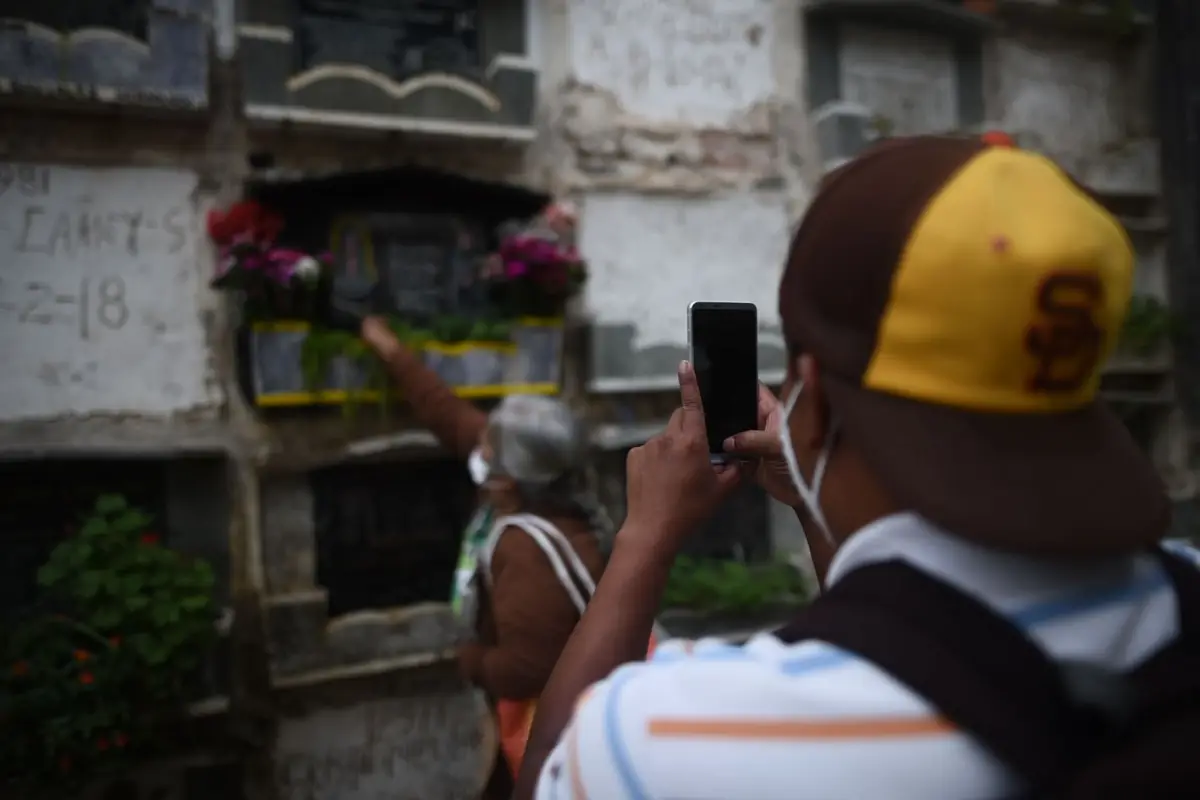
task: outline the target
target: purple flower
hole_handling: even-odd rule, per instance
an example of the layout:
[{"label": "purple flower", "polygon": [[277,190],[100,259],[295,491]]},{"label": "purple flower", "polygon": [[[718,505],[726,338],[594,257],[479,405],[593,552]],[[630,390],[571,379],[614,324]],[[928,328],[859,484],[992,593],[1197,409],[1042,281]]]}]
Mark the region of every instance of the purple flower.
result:
[{"label": "purple flower", "polygon": [[505,261],[504,270],[506,277],[510,278],[514,278],[522,276],[528,272],[528,268],[524,262],[515,260]]}]

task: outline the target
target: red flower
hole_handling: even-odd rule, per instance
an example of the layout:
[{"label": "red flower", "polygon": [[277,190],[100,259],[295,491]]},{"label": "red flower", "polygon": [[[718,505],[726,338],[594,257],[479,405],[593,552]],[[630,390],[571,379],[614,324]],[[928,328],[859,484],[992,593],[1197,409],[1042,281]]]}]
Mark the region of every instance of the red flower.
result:
[{"label": "red flower", "polygon": [[89,672],[82,672],[79,677],[79,682],[84,685],[90,685],[94,683],[94,679],[93,675]]},{"label": "red flower", "polygon": [[128,742],[128,737],[124,733],[118,732],[111,738],[116,747],[121,748],[125,746]]},{"label": "red flower", "polygon": [[219,245],[227,245],[241,241],[264,243],[273,242],[283,227],[283,221],[281,217],[268,211],[254,201],[247,201],[234,204],[227,211],[211,210],[208,214],[206,224],[210,238]]},{"label": "red flower", "polygon": [[106,738],[102,737],[96,741],[96,746],[97,750],[101,752],[108,750],[109,746],[109,742]]},{"label": "red flower", "polygon": [[160,538],[158,534],[152,533],[144,533],[140,538],[141,544],[148,546],[152,546],[158,544]]},{"label": "red flower", "polygon": [[11,666],[11,674],[18,677],[23,676],[29,673],[29,664],[25,661],[18,661]]},{"label": "red flower", "polygon": [[91,654],[86,650],[78,649],[73,652],[73,657],[76,661],[81,663],[85,662],[91,658]]}]

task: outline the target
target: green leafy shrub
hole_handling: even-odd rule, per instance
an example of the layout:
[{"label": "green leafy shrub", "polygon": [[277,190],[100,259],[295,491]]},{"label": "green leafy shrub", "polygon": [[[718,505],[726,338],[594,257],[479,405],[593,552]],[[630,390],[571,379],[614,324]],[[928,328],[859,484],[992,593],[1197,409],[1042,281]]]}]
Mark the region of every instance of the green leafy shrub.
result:
[{"label": "green leafy shrub", "polygon": [[1152,355],[1174,335],[1178,326],[1169,309],[1155,297],[1136,295],[1132,298],[1119,338],[1119,348],[1133,355],[1143,357]]},{"label": "green leafy shrub", "polygon": [[201,664],[215,637],[212,571],[207,564],[162,547],[149,515],[127,504],[121,496],[101,496],[77,533],[57,546],[39,571],[40,603],[34,614],[0,639],[0,796],[10,796],[4,789],[15,789],[14,797],[75,796],[75,790],[89,781],[124,769],[133,761],[158,750],[183,717],[185,703],[196,689]]},{"label": "green leafy shrub", "polygon": [[680,556],[673,564],[664,596],[663,607],[715,613],[750,613],[770,606],[803,603],[810,594],[801,574],[790,564],[783,562],[752,564],[727,560],[699,560]]}]

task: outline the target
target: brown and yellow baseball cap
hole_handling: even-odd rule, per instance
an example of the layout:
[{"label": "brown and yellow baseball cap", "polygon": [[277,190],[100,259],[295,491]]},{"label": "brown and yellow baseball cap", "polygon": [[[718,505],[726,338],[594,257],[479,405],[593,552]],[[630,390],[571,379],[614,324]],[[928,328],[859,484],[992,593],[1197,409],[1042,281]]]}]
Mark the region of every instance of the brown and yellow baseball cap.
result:
[{"label": "brown and yellow baseball cap", "polygon": [[1153,466],[1097,395],[1101,371],[1114,345],[1130,299],[1135,256],[1120,224],[1050,160],[997,141],[915,137],[887,141],[831,174],[824,182],[793,241],[779,295],[784,334],[792,351],[813,354],[842,428],[897,500],[955,534],[990,545],[1034,553],[1086,556],[1132,551],[1161,539],[1169,521],[1169,501]]}]

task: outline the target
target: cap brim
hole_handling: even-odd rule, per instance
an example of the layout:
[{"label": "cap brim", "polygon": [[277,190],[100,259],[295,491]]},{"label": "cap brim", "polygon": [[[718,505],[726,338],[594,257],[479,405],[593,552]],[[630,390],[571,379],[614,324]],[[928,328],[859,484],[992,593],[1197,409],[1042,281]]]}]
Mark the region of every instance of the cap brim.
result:
[{"label": "cap brim", "polygon": [[1134,551],[1152,545],[1165,535],[1170,519],[1170,502],[1158,473],[1117,417],[1098,400],[1082,410],[1056,414],[989,414],[930,404],[869,390],[826,374],[821,376],[832,406],[846,432],[897,501],[949,531],[981,544],[1036,554],[1071,556],[1099,556]]}]

